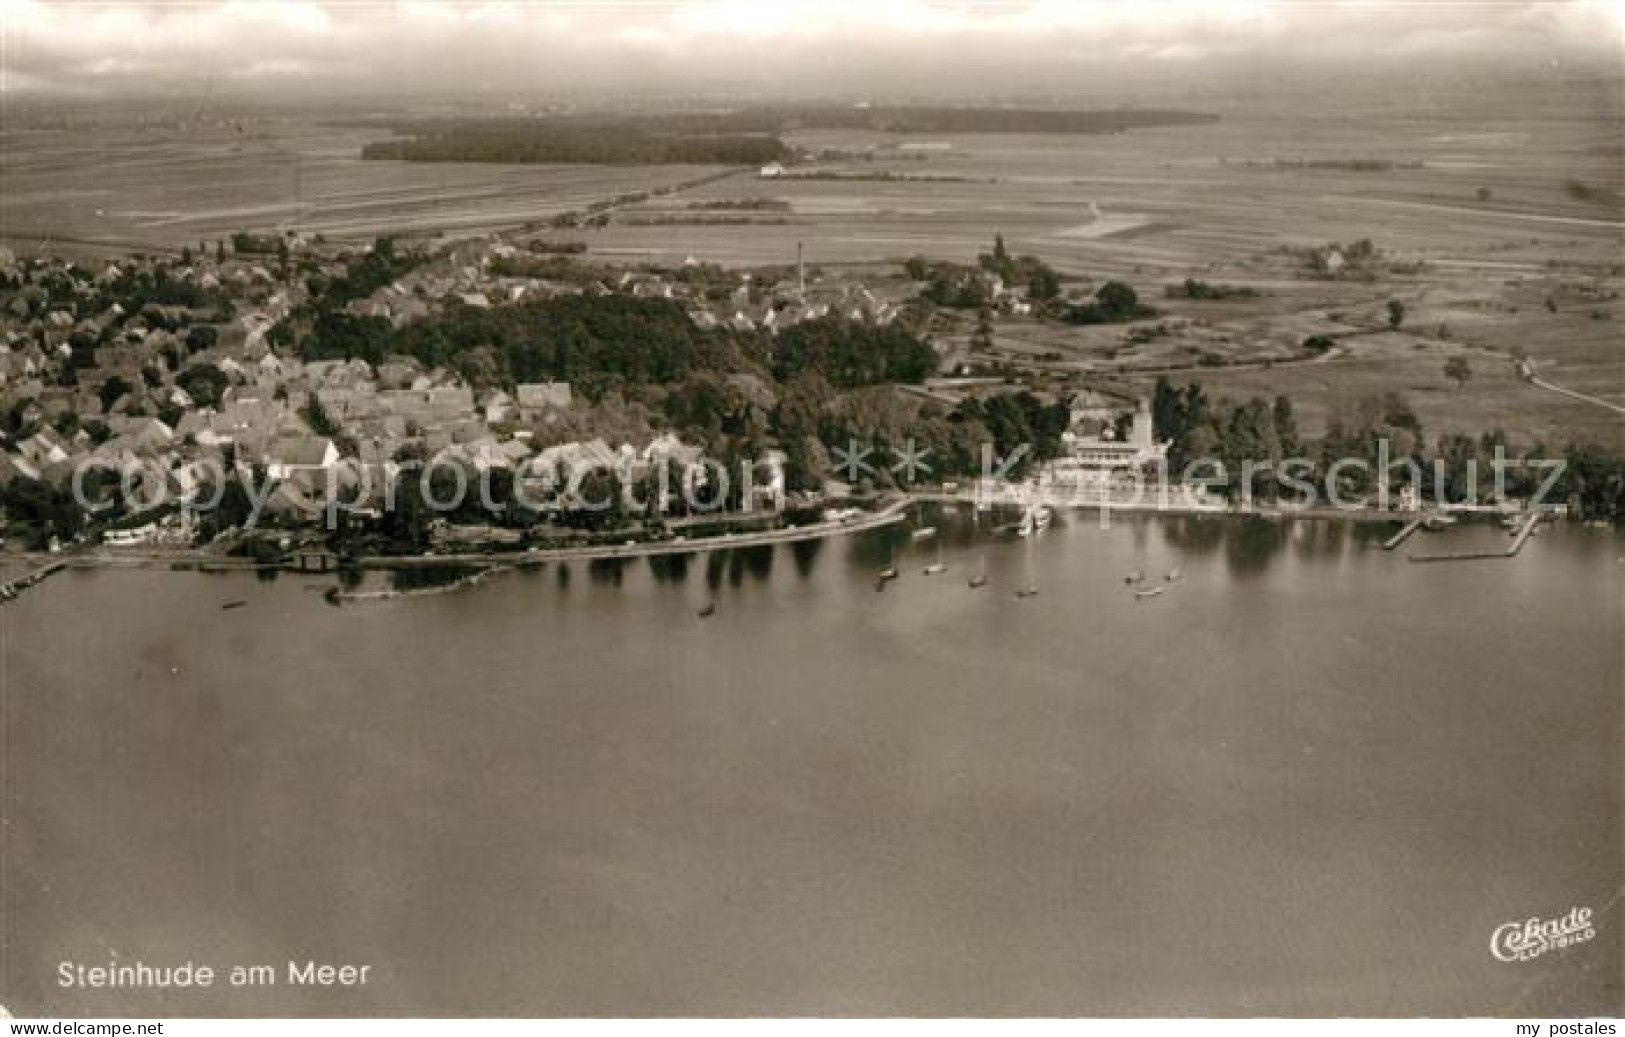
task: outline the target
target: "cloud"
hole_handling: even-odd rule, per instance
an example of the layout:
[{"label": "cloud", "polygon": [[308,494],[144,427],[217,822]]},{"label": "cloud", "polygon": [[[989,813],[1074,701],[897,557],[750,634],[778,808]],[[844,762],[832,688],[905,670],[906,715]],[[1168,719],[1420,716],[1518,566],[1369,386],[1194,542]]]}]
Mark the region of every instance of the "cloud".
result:
[{"label": "cloud", "polygon": [[722,0],[688,3],[372,3],[66,4],[0,0],[0,88],[15,92],[116,95],[140,91],[196,89],[201,80],[263,91],[442,94],[644,87],[651,90],[703,87],[828,92],[919,86],[922,93],[993,89],[1016,92],[1033,83],[1060,85],[1162,74],[1182,66],[1449,59],[1590,60],[1619,66],[1625,29],[1621,3],[1264,3],[1257,0],[1096,0],[1092,2],[928,3],[921,0]]}]

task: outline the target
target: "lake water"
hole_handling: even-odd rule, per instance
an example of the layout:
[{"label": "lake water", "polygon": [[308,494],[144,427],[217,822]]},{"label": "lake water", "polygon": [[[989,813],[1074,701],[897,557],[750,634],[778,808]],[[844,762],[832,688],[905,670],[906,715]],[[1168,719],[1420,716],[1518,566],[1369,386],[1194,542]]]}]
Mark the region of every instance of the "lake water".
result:
[{"label": "lake water", "polygon": [[[963,512],[939,518],[945,574],[922,575],[940,549],[900,530],[681,563],[555,566],[498,576],[475,591],[332,608],[313,579],[130,571],[66,572],[0,610],[5,809],[0,1000],[16,1014],[1414,1014],[1617,1014],[1621,1006],[1625,534],[1570,525],[1544,529],[1515,560],[1414,566],[1404,552],[1507,542],[1499,529],[1453,530],[1382,553],[1379,527],[1207,519],[1065,517],[1035,542],[974,537]],[[57,990],[57,962],[372,965],[362,988]],[[1506,921],[1555,917],[1578,905],[1597,913],[1595,940],[1521,964],[1491,957],[1491,933]],[[1135,600],[1123,575],[1138,568],[1157,580],[1177,565],[1184,575],[1158,597]],[[894,555],[902,577],[877,594],[873,577]]]}]

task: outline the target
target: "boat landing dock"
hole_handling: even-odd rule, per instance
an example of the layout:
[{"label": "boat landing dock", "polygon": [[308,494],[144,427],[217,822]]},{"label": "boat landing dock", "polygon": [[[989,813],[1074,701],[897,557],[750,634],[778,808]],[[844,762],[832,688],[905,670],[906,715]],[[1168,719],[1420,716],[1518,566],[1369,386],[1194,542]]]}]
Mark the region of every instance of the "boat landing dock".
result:
[{"label": "boat landing dock", "polygon": [[1419,529],[1424,524],[1424,518],[1419,517],[1409,522],[1393,536],[1382,544],[1383,550],[1390,551],[1395,549]]},{"label": "boat landing dock", "polygon": [[67,564],[63,561],[53,561],[13,581],[0,582],[0,603],[10,602],[16,598],[25,590],[31,588],[50,576],[64,569]]},{"label": "boat landing dock", "polygon": [[1538,525],[1542,516],[1538,513],[1531,513],[1525,517],[1511,545],[1503,551],[1474,551],[1454,552],[1420,555],[1410,555],[1409,559],[1412,563],[1496,559],[1515,557],[1521,550]]}]

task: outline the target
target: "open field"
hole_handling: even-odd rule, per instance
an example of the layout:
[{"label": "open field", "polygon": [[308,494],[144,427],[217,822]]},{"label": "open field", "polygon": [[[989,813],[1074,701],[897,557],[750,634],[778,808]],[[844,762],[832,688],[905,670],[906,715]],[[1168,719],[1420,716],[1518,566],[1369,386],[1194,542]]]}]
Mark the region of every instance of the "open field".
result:
[{"label": "open field", "polygon": [[719,171],[718,167],[676,166],[645,167],[527,166],[361,162],[360,147],[378,132],[285,120],[182,129],[100,128],[94,131],[8,129],[0,135],[0,239],[23,251],[50,242],[54,251],[91,250],[98,241],[110,249],[174,248],[248,229],[293,229],[340,238],[370,239],[380,233],[479,232],[541,220],[610,196],[679,183]]}]

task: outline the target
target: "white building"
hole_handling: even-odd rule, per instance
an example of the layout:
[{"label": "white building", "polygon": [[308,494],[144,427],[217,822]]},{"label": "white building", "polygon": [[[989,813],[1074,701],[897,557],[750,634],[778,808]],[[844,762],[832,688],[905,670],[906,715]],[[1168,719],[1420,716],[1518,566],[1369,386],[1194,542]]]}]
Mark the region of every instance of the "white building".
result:
[{"label": "white building", "polygon": [[1047,468],[1045,474],[1049,481],[1058,484],[1096,483],[1158,466],[1165,460],[1169,444],[1155,442],[1152,418],[1147,400],[1141,399],[1137,405],[1127,438],[1117,440],[1108,428],[1096,434],[1081,434],[1071,428],[1061,436],[1065,453]]}]

